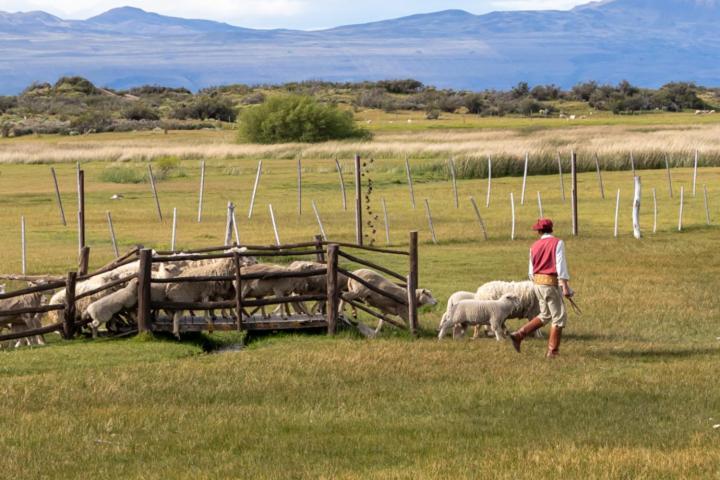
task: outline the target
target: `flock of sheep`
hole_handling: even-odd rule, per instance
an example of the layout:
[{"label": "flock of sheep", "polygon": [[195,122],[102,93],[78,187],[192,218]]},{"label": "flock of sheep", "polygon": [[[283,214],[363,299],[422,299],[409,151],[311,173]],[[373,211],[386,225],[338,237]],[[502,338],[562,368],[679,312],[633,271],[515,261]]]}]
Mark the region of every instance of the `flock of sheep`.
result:
[{"label": "flock of sheep", "polygon": [[[241,299],[264,299],[270,297],[288,297],[304,295],[323,295],[327,292],[326,275],[276,278],[262,278],[263,275],[301,273],[327,267],[323,262],[296,261],[286,265],[265,264],[250,256],[241,256],[241,274],[259,278],[242,281]],[[120,326],[135,325],[138,299],[138,280],[134,277],[126,283],[115,286],[76,301],[76,321],[89,325],[94,336],[101,325],[115,332]],[[203,282],[152,283],[151,288],[151,302],[202,303],[234,300],[236,296],[234,282],[229,280]],[[179,277],[231,277],[235,275],[234,258],[222,258],[194,261],[174,261],[153,264],[153,278],[164,279]],[[338,273],[338,286],[343,299],[363,302],[389,315],[397,315],[407,322],[407,306],[372,291],[359,282]],[[138,273],[139,261],[135,261],[76,283],[76,296]],[[60,289],[47,299],[42,293],[36,293],[0,300],[0,310],[11,310],[23,308],[38,308],[45,304],[61,305],[65,303],[66,289]],[[0,318],[0,332],[6,328],[15,333],[38,328],[45,322],[52,324],[60,321],[60,311],[50,311],[45,319],[39,314],[25,314]],[[394,293],[396,297],[407,298],[405,289],[372,270],[362,269],[352,273],[382,290]],[[274,312],[285,318],[292,310],[300,314],[317,313],[321,308],[319,303],[310,307],[301,302],[280,305]],[[180,320],[185,311],[164,309],[168,317],[172,318],[174,334],[180,335]],[[435,300],[429,291],[419,288],[416,293],[418,305],[435,304]],[[41,334],[14,342],[15,346],[45,343]],[[263,317],[269,317],[263,306],[245,314],[252,315],[260,310]],[[206,320],[210,323],[217,318],[214,312],[205,312]],[[235,313],[220,311],[221,317],[232,318]],[[245,249],[230,249],[226,253],[245,252]],[[342,302],[341,307],[345,308],[347,302]]]},{"label": "flock of sheep", "polygon": [[[481,335],[480,327],[485,326],[486,334],[501,339],[504,334],[504,322],[510,318],[532,319],[540,310],[530,282],[491,282],[481,286],[476,292],[456,292],[448,298],[447,307],[439,326],[439,339],[452,329],[454,337],[462,336],[469,325],[475,326],[474,339]],[[259,263],[255,257],[241,256],[241,275],[251,275],[253,280],[242,280],[241,299],[258,299],[326,294],[326,275],[274,278],[263,278],[264,275],[302,273],[327,267],[323,262],[296,261],[286,265]],[[115,286],[76,301],[76,321],[89,325],[94,336],[101,325],[112,331],[135,324],[138,298],[138,280],[133,278],[126,283]],[[407,299],[405,286],[399,285],[371,269],[359,269],[351,273],[389,295],[382,295],[358,281],[338,273],[338,287],[341,293],[341,312],[351,302],[361,302],[380,311],[384,316],[396,316],[408,323],[408,305],[394,299]],[[234,300],[236,296],[234,282],[229,279],[203,282],[152,283],[151,288],[151,302],[203,303]],[[234,258],[222,258],[193,261],[173,261],[153,264],[153,278],[165,279],[177,277],[233,277],[235,273]],[[48,299],[39,292],[0,300],[0,311],[64,304],[66,291],[61,288]],[[139,261],[135,261],[77,283],[76,296],[138,273]],[[43,322],[42,314],[24,314],[0,318],[0,331],[7,329],[14,333],[39,328]],[[299,301],[279,305],[274,312],[284,318],[293,312],[308,315],[320,311],[320,302],[311,307]],[[438,302],[427,289],[418,289],[415,293],[417,306],[434,305]],[[172,319],[174,334],[179,336],[183,310],[164,309],[165,314]],[[15,346],[26,344],[45,344],[41,334],[16,341]],[[52,311],[47,314],[49,324],[60,321],[60,311]],[[374,331],[367,329],[363,332],[374,337],[384,325],[382,319]],[[214,311],[203,313],[210,326],[217,317]],[[269,317],[263,306],[243,314],[254,315],[260,309],[262,317]],[[220,311],[223,318],[234,318],[234,312]],[[245,252],[245,249],[230,249],[226,253]]]},{"label": "flock of sheep", "polygon": [[[531,281],[515,282],[493,281],[480,286],[476,292],[459,291],[454,293],[449,297],[446,310],[440,321],[438,338],[442,339],[451,328],[454,338],[463,337],[468,326],[473,325],[475,329],[473,338],[477,338],[482,334],[480,327],[484,326],[487,334],[501,340],[506,334],[504,322],[508,319],[525,319],[530,320],[539,314],[539,304]],[[539,329],[535,334],[541,336]]]}]

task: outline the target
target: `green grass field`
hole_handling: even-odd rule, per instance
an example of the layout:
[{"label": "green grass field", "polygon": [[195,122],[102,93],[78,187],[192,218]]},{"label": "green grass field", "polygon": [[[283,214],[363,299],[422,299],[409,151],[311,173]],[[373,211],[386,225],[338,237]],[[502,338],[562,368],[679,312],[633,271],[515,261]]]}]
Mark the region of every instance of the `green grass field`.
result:
[{"label": "green grass field", "polygon": [[[388,203],[392,245],[405,246],[408,230],[420,230],[421,286],[431,289],[441,303],[420,313],[425,334],[414,340],[387,327],[383,338],[369,341],[345,332],[335,339],[322,336],[276,336],[257,340],[241,351],[206,353],[207,346],[237,342],[237,336],[193,337],[184,341],[135,339],[64,342],[49,335],[50,347],[0,352],[0,444],[5,478],[558,478],[720,478],[720,400],[717,383],[720,307],[717,274],[720,209],[720,168],[700,169],[697,197],[691,197],[691,169],[673,169],[674,197],[670,199],[664,170],[640,171],[643,180],[642,241],[631,238],[631,172],[604,172],[607,199],[601,201],[594,172],[579,175],[580,238],[570,238],[570,204],[561,200],[558,175],[529,177],[525,205],[520,205],[522,178],[497,178],[493,183],[490,209],[485,207],[486,180],[459,180],[460,208],[454,206],[451,182],[433,177],[415,179],[417,209],[412,210],[400,157],[374,162],[372,208],[378,215],[376,245],[385,245],[380,198]],[[253,219],[247,213],[257,159],[209,159],[203,223],[197,224],[198,161],[186,159],[181,165],[185,175],[158,184],[165,222],[157,221],[149,185],[101,182],[106,162],[86,162],[88,239],[93,267],[113,258],[104,212],[111,210],[122,250],[138,242],[157,248],[169,247],[172,207],[179,209],[178,246],[197,247],[222,243],[227,200],[236,202],[242,242],[256,244],[273,243],[267,204],[274,204],[282,242],[307,241],[318,232],[310,202],[315,200],[331,239],[353,240],[352,179],[346,174],[349,211],[343,211],[334,164],[326,158],[303,158],[303,215],[298,215],[294,160],[266,159]],[[558,234],[566,238],[573,286],[585,315],[571,315],[558,361],[544,361],[545,340],[528,340],[520,356],[507,344],[489,340],[437,341],[433,335],[448,295],[494,279],[524,279],[527,268],[527,249],[534,236],[529,228],[538,215],[537,192],[541,192],[545,214],[556,220]],[[20,215],[27,218],[29,274],[62,273],[76,266],[74,164],[56,164],[69,226],[60,225],[48,165],[0,165],[1,231],[0,270],[16,273],[20,270]],[[467,197],[476,197],[491,239],[484,242]],[[439,245],[432,245],[422,201],[429,198]],[[612,238],[616,189],[621,189],[620,238]],[[517,240],[510,241],[510,192],[517,201]],[[684,232],[677,233],[679,190],[685,188]],[[713,226],[706,226],[702,184],[707,184]],[[658,233],[652,234],[652,187],[658,196]],[[373,259],[405,272],[404,260],[372,255]],[[144,164],[130,162],[127,167],[143,170]]]}]

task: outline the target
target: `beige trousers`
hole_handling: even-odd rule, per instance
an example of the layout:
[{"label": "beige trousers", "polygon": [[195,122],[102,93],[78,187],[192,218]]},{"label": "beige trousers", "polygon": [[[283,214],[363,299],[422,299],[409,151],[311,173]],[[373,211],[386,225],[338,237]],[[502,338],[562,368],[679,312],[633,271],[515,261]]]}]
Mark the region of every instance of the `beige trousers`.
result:
[{"label": "beige trousers", "polygon": [[534,291],[539,303],[540,312],[538,317],[545,326],[551,321],[553,326],[563,328],[567,319],[567,314],[563,300],[562,289],[557,286],[540,285],[534,284]]}]

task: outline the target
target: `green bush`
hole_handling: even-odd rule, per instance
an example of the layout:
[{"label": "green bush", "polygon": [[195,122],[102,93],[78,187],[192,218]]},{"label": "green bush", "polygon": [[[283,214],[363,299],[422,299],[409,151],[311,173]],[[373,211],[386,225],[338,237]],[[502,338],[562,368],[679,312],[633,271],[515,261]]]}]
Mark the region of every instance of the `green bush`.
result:
[{"label": "green bush", "polygon": [[144,103],[140,102],[134,102],[134,103],[125,108],[122,112],[122,117],[128,120],[140,121],[141,120],[150,120],[155,121],[160,119],[159,114],[155,109]]},{"label": "green bush", "polygon": [[123,166],[112,166],[104,169],[100,174],[100,179],[102,182],[123,184],[137,184],[145,182],[146,178],[146,173],[141,170]]},{"label": "green bush", "polygon": [[107,130],[112,124],[112,118],[108,113],[99,111],[87,111],[70,122],[70,127],[75,130],[79,131],[80,133],[95,132],[101,132]]},{"label": "green bush", "polygon": [[264,104],[251,108],[244,112],[240,126],[240,135],[242,140],[264,144],[294,142],[312,143],[340,139],[356,138],[365,139],[370,138],[370,133],[366,130],[356,126],[351,112],[343,111],[332,105],[319,103],[316,99],[308,96],[294,95],[284,95],[269,98]]},{"label": "green bush", "polygon": [[237,112],[231,99],[220,95],[201,95],[188,104],[183,104],[176,108],[173,114],[173,118],[184,120],[185,119],[193,119],[204,120],[213,119],[228,122],[234,122],[237,118]]}]

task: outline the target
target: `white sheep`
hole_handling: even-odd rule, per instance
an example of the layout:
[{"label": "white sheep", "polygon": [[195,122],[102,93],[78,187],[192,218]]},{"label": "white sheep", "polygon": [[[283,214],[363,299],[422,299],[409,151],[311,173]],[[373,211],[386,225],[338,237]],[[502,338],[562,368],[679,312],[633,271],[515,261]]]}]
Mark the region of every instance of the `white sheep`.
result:
[{"label": "white sheep", "polygon": [[502,331],[502,324],[516,307],[519,300],[514,294],[505,294],[498,300],[463,300],[456,304],[441,327],[438,336],[439,340],[443,338],[450,327],[453,327],[453,337],[456,337],[456,332],[459,327],[461,332],[459,336],[463,336],[468,325],[490,325],[493,330],[498,341],[502,340],[503,336]]},{"label": "white sheep", "polygon": [[[300,293],[308,290],[309,278],[285,277],[287,278],[271,278],[267,279],[263,278],[252,279],[242,281],[241,298],[254,298],[260,300],[266,297],[288,297],[295,293]],[[292,268],[271,264],[255,264],[242,269],[242,275],[258,274],[262,275],[278,273],[297,272],[303,269],[308,269],[308,265],[301,267]],[[282,317],[290,313],[288,304],[278,306]],[[267,317],[264,307],[260,307],[263,316]]]},{"label": "white sheep", "polygon": [[[350,278],[347,283],[349,293],[343,296],[344,300],[358,300],[362,301],[367,304],[380,310],[385,314],[398,316],[407,324],[409,320],[408,308],[406,304],[397,301],[375,292],[354,279]],[[407,289],[399,286],[373,270],[361,269],[352,273],[377,288],[402,299],[407,299]],[[418,306],[438,304],[428,289],[416,289],[415,294]],[[385,323],[381,319],[376,329],[377,334]],[[341,312],[344,307],[345,301],[341,303]]]},{"label": "white sheep", "polygon": [[[6,328],[10,329],[11,333],[17,333],[41,327],[40,314],[27,313],[18,315],[0,317],[0,330]],[[39,308],[43,303],[42,294],[39,292],[19,296],[0,300],[0,310],[11,310],[25,308]],[[19,340],[15,343],[16,348],[24,343],[31,345],[36,344],[44,346],[45,342],[42,335],[37,335]]]},{"label": "white sheep", "polygon": [[124,310],[129,310],[137,305],[138,297],[138,279],[132,279],[125,287],[101,298],[90,304],[85,310],[82,315],[83,320],[92,320],[91,325],[94,333],[99,326],[106,323],[117,314]]},{"label": "white sheep", "polygon": [[[537,298],[534,292],[533,282],[529,281],[512,282],[502,281],[493,281],[484,284],[478,288],[475,294],[475,300],[496,300],[508,293],[515,295],[518,299],[517,307],[512,311],[508,317],[510,319],[525,319],[529,321],[537,316],[540,312]],[[474,333],[473,338],[477,338],[480,336],[481,328],[477,326]],[[542,334],[539,329],[535,334],[538,337],[542,338]]]},{"label": "white sheep", "polygon": [[[206,303],[212,301],[233,299],[234,295],[234,288],[231,279],[206,282],[180,282],[167,284],[165,291],[165,298],[171,302],[201,302]],[[188,277],[203,277],[208,276],[227,277],[235,275],[235,266],[232,258],[222,258],[203,265],[189,267],[180,272],[177,278]],[[180,333],[180,318],[183,311],[174,311],[173,316],[173,334],[179,337]],[[214,313],[205,311],[204,315],[207,321],[208,317],[216,318]]]},{"label": "white sheep", "polygon": [[463,300],[475,299],[475,293],[466,291],[459,291],[452,294],[448,299],[445,313],[443,315],[439,323],[438,329],[440,328],[447,318],[452,308],[458,303]]}]

